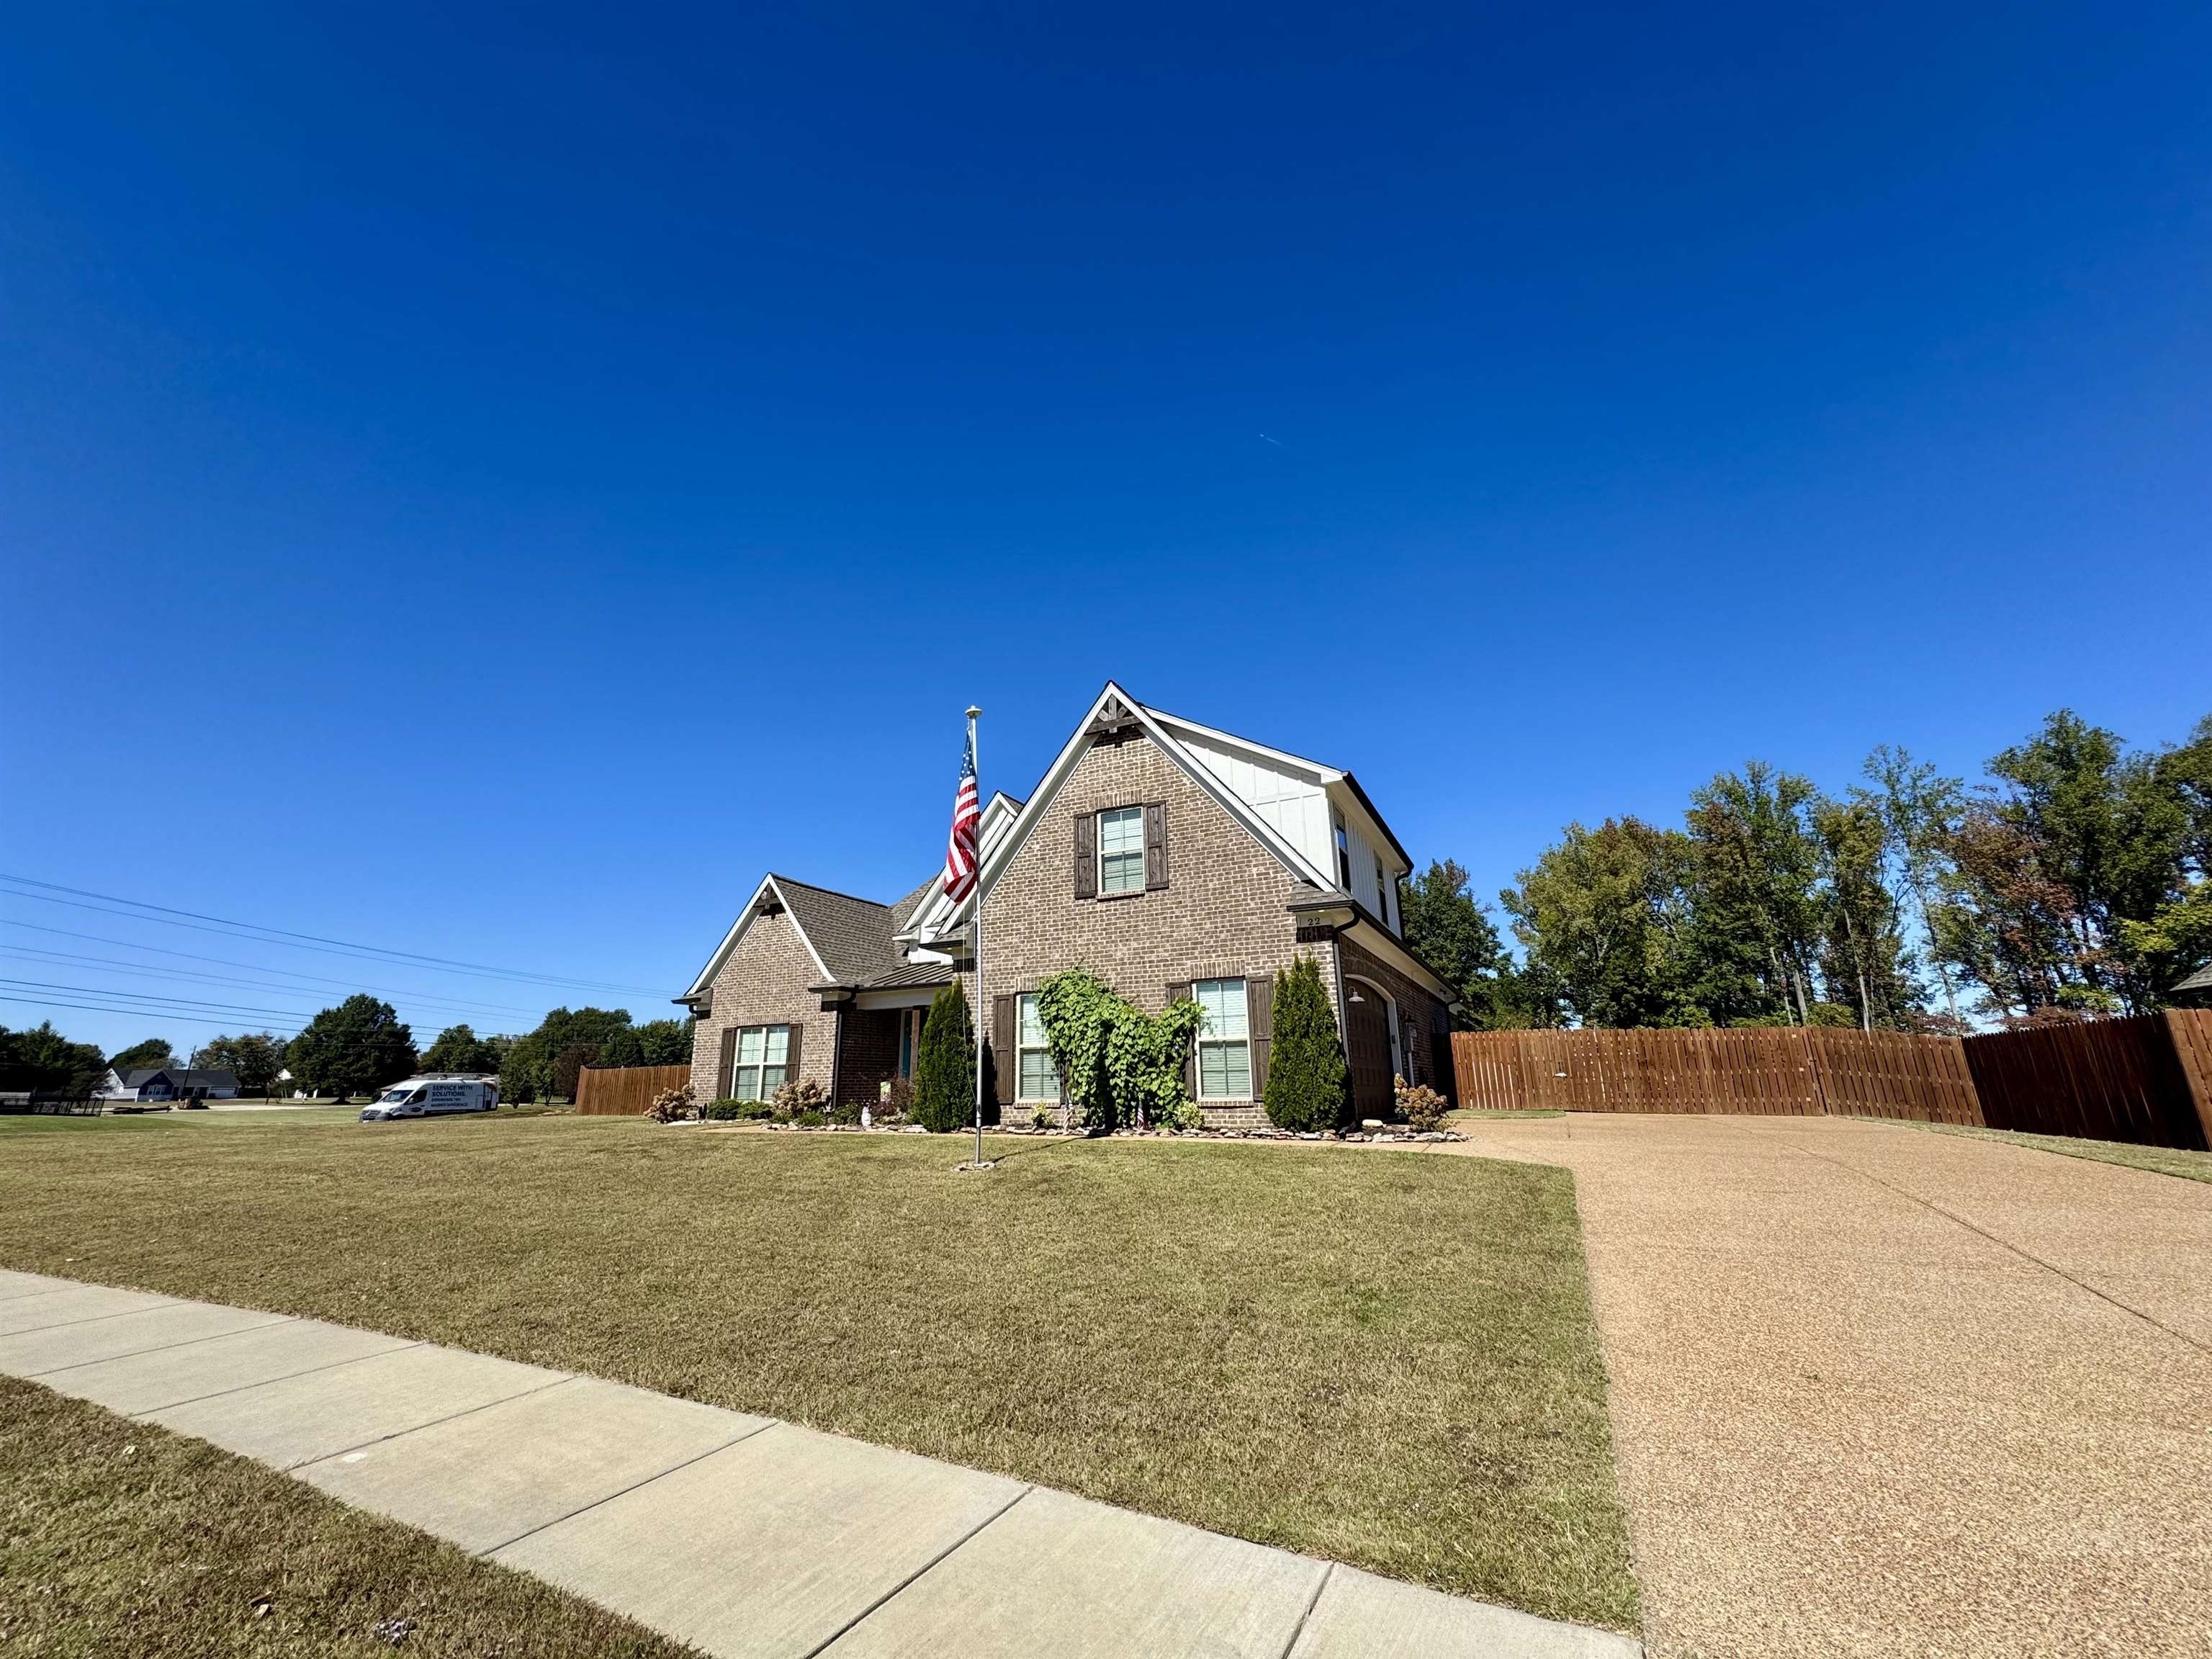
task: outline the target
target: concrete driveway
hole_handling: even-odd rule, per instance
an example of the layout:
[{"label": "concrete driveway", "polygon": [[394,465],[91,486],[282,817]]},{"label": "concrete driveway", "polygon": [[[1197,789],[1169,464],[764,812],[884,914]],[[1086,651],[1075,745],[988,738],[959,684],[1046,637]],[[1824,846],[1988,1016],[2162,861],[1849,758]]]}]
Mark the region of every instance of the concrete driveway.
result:
[{"label": "concrete driveway", "polygon": [[1651,1653],[1668,1655],[2212,1655],[2212,1186],[1910,1127],[1848,1120],[1581,1116],[1478,1124],[1464,1152],[1565,1164],[1576,1173]]}]

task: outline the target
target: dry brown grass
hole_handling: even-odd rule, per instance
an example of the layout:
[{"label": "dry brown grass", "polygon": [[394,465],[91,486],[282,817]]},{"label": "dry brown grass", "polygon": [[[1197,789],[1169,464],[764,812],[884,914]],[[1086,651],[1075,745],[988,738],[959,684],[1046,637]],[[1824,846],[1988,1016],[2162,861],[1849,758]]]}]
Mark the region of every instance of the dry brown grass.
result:
[{"label": "dry brown grass", "polygon": [[998,1171],[957,1175],[958,1138],[705,1133],[617,1119],[497,1119],[386,1125],[235,1123],[218,1135],[147,1121],[10,1121],[0,1128],[0,1264],[337,1320],[782,1417],[1552,1615],[1632,1628],[1638,1614],[1570,1176],[1553,1168],[1404,1153],[1197,1143],[1001,1141]]},{"label": "dry brown grass", "polygon": [[179,1655],[362,1656],[394,1650],[439,1659],[481,1659],[487,1654],[571,1656],[575,1659],[697,1659],[694,1652],[523,1574],[477,1559],[425,1534],[347,1507],[306,1486],[242,1458],[13,1378],[0,1377],[0,1653],[55,1659],[173,1659]]}]

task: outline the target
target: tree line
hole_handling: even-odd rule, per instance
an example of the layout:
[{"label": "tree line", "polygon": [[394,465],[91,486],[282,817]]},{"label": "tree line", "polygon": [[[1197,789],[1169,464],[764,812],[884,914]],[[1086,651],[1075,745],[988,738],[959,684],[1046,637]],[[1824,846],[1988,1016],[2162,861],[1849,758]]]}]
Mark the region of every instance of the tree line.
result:
[{"label": "tree line", "polygon": [[419,1052],[411,1030],[390,1003],[362,993],[321,1011],[289,1039],[265,1031],[215,1036],[180,1061],[168,1041],[155,1036],[106,1055],[96,1045],[72,1042],[47,1022],[22,1031],[0,1026],[0,1087],[88,1096],[109,1069],[191,1067],[230,1071],[244,1096],[267,1097],[280,1085],[334,1098],[371,1093],[415,1072],[497,1073],[504,1101],[574,1098],[579,1072],[584,1066],[689,1064],[694,1022],[686,1017],[635,1023],[628,1010],[556,1008],[528,1034],[479,1036],[465,1023],[447,1027]]},{"label": "tree line", "polygon": [[1832,795],[1802,775],[1755,761],[1692,791],[1679,827],[1615,816],[1593,829],[1575,822],[1498,896],[1517,955],[1455,861],[1439,860],[1407,884],[1402,906],[1408,943],[1460,988],[1472,1028],[1832,1025],[1930,1033],[2158,1010],[2175,982],[2212,961],[2212,714],[2198,721],[2186,742],[2144,750],[2062,708],[2025,740],[1995,756],[1971,785],[1887,744],[1873,750],[1856,782]]}]

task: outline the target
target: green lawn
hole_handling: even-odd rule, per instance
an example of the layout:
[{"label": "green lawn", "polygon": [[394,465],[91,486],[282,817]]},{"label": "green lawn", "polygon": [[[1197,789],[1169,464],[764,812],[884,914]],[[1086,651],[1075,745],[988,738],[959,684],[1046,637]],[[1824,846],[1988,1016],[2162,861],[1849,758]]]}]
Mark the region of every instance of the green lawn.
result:
[{"label": "green lawn", "polygon": [[497,1654],[682,1659],[694,1652],[520,1573],[477,1559],[421,1533],[347,1507],[308,1486],[248,1461],[15,1379],[0,1377],[0,1652],[58,1659],[167,1659],[188,1653],[355,1656],[389,1651],[460,1659]]},{"label": "green lawn", "polygon": [[2104,1162],[2201,1182],[2212,1182],[2212,1152],[2180,1150],[2062,1136],[2045,1135],[1963,1126],[1930,1124],[1923,1126],[1943,1133],[1991,1139],[2064,1156]]},{"label": "green lawn", "polygon": [[1468,1158],[1215,1143],[1000,1140],[996,1172],[957,1174],[957,1137],[709,1134],[621,1119],[501,1117],[388,1125],[234,1121],[217,1134],[161,1119],[0,1120],[0,1264],[338,1320],[773,1414],[1553,1615],[1632,1629],[1637,1610],[1570,1176],[1557,1169]]}]

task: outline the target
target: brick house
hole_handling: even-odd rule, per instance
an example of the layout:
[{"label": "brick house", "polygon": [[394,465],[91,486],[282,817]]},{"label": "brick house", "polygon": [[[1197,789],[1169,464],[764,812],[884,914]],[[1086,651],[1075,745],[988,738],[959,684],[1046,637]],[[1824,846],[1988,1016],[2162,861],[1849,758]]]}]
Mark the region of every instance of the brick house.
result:
[{"label": "brick house", "polygon": [[[924,1012],[935,993],[958,976],[983,1017],[998,1105],[1009,1122],[1060,1109],[1060,1089],[1034,1005],[1040,981],[1066,968],[1087,968],[1149,1012],[1193,996],[1207,1016],[1186,1076],[1191,1097],[1217,1127],[1255,1125],[1267,1069],[1273,975],[1303,951],[1315,955],[1345,1039],[1359,1115],[1389,1115],[1393,1073],[1451,1092],[1449,1026],[1454,989],[1403,943],[1399,888],[1413,865],[1352,775],[1145,707],[1109,682],[1027,800],[995,794],[981,815],[980,882],[963,902],[945,898],[940,873],[892,904],[878,903],[773,874],[764,877],[681,1002],[697,1016],[692,1081],[700,1098],[765,1098],[786,1080],[817,1080],[836,1102],[875,1102],[892,1078],[911,1076]],[[975,982],[975,902],[981,894],[983,983]]]}]

